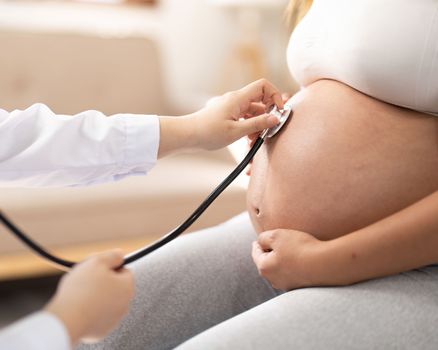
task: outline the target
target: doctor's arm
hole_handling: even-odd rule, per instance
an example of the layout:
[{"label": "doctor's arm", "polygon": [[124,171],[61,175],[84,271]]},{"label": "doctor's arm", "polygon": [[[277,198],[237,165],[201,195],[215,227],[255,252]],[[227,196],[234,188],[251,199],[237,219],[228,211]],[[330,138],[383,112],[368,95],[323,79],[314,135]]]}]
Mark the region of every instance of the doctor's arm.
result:
[{"label": "doctor's arm", "polygon": [[321,241],[309,234],[299,231],[281,229],[263,232],[253,244],[253,258],[261,275],[270,281],[278,289],[292,289],[311,286],[347,285],[370,279],[386,276],[433,264],[438,262],[438,191],[406,208],[373,224],[341,237],[328,241]]},{"label": "doctor's arm", "polygon": [[155,164],[159,138],[159,122],[156,116],[121,114],[108,117],[97,111],[86,111],[75,116],[54,114],[46,105],[36,104],[23,111],[16,110],[9,113],[0,109],[0,182],[2,186],[23,186],[27,187],[50,186],[81,186],[112,181],[131,175],[145,174]]},{"label": "doctor's arm", "polygon": [[197,149],[213,150],[223,147],[245,135],[258,132],[277,123],[277,118],[263,114],[266,106],[275,103],[281,108],[283,103],[277,89],[268,82],[262,79],[238,90],[217,98],[198,112],[180,118],[125,114],[119,114],[108,117],[98,111],[88,111],[72,116],[55,114],[46,105],[36,104],[23,111],[16,110],[9,113],[0,109],[0,184],[10,186],[82,186],[113,181],[132,175],[145,175],[154,165],[157,159],[178,150]]}]

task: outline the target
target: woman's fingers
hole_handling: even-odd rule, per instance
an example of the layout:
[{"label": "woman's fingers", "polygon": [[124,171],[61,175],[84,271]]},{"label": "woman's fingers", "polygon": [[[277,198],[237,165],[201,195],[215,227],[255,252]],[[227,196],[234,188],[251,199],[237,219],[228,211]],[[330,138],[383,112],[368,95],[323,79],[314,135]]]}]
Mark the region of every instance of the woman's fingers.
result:
[{"label": "woman's fingers", "polygon": [[268,252],[265,252],[263,248],[260,245],[258,241],[254,241],[252,244],[252,258],[256,265],[259,266],[261,265],[263,260],[266,259]]},{"label": "woman's fingers", "polygon": [[258,241],[254,241],[252,247],[252,258],[261,276],[266,277],[271,274],[273,269],[275,269],[275,259],[273,255],[273,252],[265,251]]},{"label": "woman's fingers", "polygon": [[274,248],[275,242],[278,236],[279,232],[279,230],[272,230],[270,231],[265,231],[259,234],[257,240],[260,246],[265,252],[269,252],[273,250]]}]

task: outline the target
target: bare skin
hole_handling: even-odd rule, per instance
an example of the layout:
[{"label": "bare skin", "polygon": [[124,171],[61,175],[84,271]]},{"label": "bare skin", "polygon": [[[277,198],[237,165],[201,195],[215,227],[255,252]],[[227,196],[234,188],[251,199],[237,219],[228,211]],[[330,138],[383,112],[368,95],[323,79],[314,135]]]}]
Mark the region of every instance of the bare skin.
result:
[{"label": "bare skin", "polygon": [[299,93],[303,95],[295,109],[293,118],[280,134],[260,150],[254,161],[248,195],[248,209],[257,232],[282,228],[304,231],[321,240],[330,240],[367,226],[396,212],[420,200],[438,189],[438,118],[383,103],[360,93],[338,82],[322,79]]},{"label": "bare skin", "polygon": [[294,118],[280,136],[265,147],[254,163],[248,199],[248,207],[253,223],[259,234],[253,245],[252,256],[260,274],[276,288],[286,290],[315,286],[340,286],[399,273],[438,262],[438,118],[396,107],[377,101],[343,85],[332,81],[319,81],[301,93],[301,100],[295,108]]},{"label": "bare skin", "polygon": [[270,282],[275,288],[289,290],[303,287],[322,286],[338,286],[347,285],[366,280],[390,275],[438,263],[438,214],[438,190],[432,194],[402,210],[369,226],[329,241],[322,241],[305,232],[289,229],[280,229],[261,232],[253,245],[252,256],[260,274]]},{"label": "bare skin", "polygon": [[215,150],[226,146],[242,137],[259,132],[267,128],[275,126],[279,120],[275,117],[264,113],[264,108],[260,108],[260,104],[269,106],[275,104],[281,108],[283,103],[280,93],[270,82],[264,79],[260,79],[240,89],[212,99],[204,108],[192,114],[177,118],[173,117],[160,117],[160,143],[158,153],[158,159],[174,152],[194,149]]}]

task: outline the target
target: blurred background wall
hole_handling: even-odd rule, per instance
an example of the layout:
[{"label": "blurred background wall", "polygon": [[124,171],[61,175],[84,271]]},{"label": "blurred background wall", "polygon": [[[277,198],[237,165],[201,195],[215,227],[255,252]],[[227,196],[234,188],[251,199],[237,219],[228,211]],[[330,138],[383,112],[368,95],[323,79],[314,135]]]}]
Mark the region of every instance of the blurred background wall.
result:
[{"label": "blurred background wall", "polygon": [[284,90],[290,89],[291,81],[286,66],[285,53],[289,32],[282,16],[287,0],[157,0],[154,5],[111,5],[54,1],[39,1],[27,2],[18,0],[0,2],[0,75],[0,104],[4,109],[23,108],[34,102],[45,102],[59,113],[71,113],[88,108],[101,109],[108,113],[124,111],[150,113],[179,113],[202,106],[209,97],[240,86],[262,76],[269,78]]}]

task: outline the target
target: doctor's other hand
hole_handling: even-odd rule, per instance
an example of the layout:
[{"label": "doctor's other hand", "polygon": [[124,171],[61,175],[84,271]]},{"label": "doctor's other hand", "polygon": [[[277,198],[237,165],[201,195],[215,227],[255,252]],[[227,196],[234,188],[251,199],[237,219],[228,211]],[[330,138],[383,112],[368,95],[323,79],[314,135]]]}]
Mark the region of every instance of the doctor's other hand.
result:
[{"label": "doctor's other hand", "polygon": [[213,150],[224,147],[245,136],[252,134],[259,133],[265,129],[275,126],[279,121],[277,117],[266,114],[268,108],[275,104],[281,109],[284,105],[279,90],[268,81],[264,79],[260,79],[238,90],[230,92],[210,100],[206,107],[192,114],[178,118],[170,117],[160,117],[160,145],[158,154],[159,158],[179,148]]},{"label": "doctor's other hand", "polygon": [[273,287],[280,290],[289,290],[306,287],[323,285],[326,261],[326,257],[328,253],[326,241],[321,241],[307,233],[299,231],[283,229],[277,229],[260,233],[257,240],[253,242],[252,253],[252,258],[256,265],[260,275],[270,282]]},{"label": "doctor's other hand", "polygon": [[129,305],[134,293],[134,281],[132,273],[126,269],[114,270],[123,263],[123,253],[117,250],[94,255],[78,265],[69,273],[63,277],[54,296],[45,309],[60,319],[67,329],[73,346],[81,340],[90,341],[96,341],[110,332],[128,311]]}]

